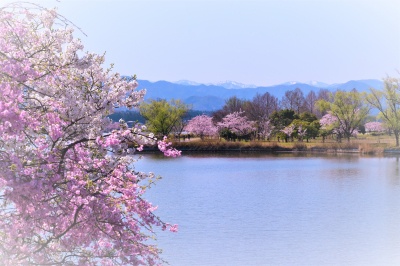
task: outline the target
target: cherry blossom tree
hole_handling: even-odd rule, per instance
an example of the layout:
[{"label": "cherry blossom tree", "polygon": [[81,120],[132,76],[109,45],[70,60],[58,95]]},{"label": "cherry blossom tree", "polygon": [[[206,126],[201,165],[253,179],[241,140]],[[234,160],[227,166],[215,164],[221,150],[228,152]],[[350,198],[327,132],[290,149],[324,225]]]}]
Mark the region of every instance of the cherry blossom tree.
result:
[{"label": "cherry blossom tree", "polygon": [[265,139],[266,137],[268,141],[269,139],[272,134],[275,127],[276,126],[273,126],[271,121],[269,120],[265,121],[260,124],[260,132],[259,134]]},{"label": "cherry blossom tree", "polygon": [[338,120],[335,116],[330,113],[327,113],[321,118],[319,122],[320,122],[321,126],[326,129],[326,128],[333,127],[337,126]]},{"label": "cherry blossom tree", "polygon": [[[340,135],[342,131],[340,128],[340,125],[338,121],[337,117],[328,112],[328,113],[323,116],[319,121],[319,122],[321,126],[320,130],[320,134],[323,136],[323,142],[328,135],[336,134],[340,136]],[[340,138],[339,136],[338,139]]]},{"label": "cherry blossom tree", "polygon": [[[337,117],[330,113],[325,114],[320,120],[321,128],[320,128],[323,139],[324,140],[327,135],[331,135],[332,134],[336,135],[338,141],[340,141],[343,136],[346,135],[347,129],[346,131],[346,127],[347,126],[342,123],[340,123],[340,121]],[[353,128],[350,134],[352,134],[349,136],[356,137],[359,133],[359,132],[357,128]]]},{"label": "cherry blossom tree", "polygon": [[369,122],[364,125],[366,132],[379,132],[377,133],[384,132],[385,130],[385,129],[383,125],[383,123],[379,122]]},{"label": "cherry blossom tree", "polygon": [[287,126],[283,129],[280,131],[282,132],[287,136],[286,140],[287,142],[287,138],[293,137],[292,136],[293,132],[294,134],[295,126],[291,124],[292,125]]},{"label": "cherry blossom tree", "polygon": [[221,122],[217,123],[217,127],[221,130],[226,130],[230,132],[239,137],[243,137],[250,134],[251,133],[255,130],[254,123],[253,121],[249,121],[244,115],[243,111],[239,112],[234,112],[227,115],[223,118]]},{"label": "cherry blossom tree", "polygon": [[205,136],[213,136],[217,135],[218,131],[218,128],[213,124],[212,117],[205,115],[200,115],[195,117],[188,121],[188,123],[185,127],[184,130],[199,136],[202,140],[203,140]]},{"label": "cherry blossom tree", "polygon": [[307,131],[307,128],[303,129],[303,126],[301,125],[299,125],[297,130],[298,138],[299,136],[299,141],[303,141],[303,139],[306,135]]},{"label": "cherry blossom tree", "polygon": [[[143,149],[143,145],[156,144],[156,138],[143,127],[138,125],[129,128],[124,121],[114,123],[107,117],[118,107],[135,107],[142,99],[146,91],[136,91],[137,83],[135,78],[124,78],[110,68],[103,68],[104,56],[84,52],[82,43],[73,36],[73,30],[68,25],[68,21],[53,10],[48,10],[35,6],[31,8],[18,4],[0,8],[0,221],[0,265],[151,265],[160,263],[159,250],[148,238],[153,238],[156,227],[176,231],[176,226],[163,222],[153,213],[156,207],[144,199],[144,194],[155,179],[153,175],[139,172],[134,168],[134,153]],[[159,149],[169,156],[178,156],[179,152],[171,148],[170,144],[165,139],[158,142]]]}]

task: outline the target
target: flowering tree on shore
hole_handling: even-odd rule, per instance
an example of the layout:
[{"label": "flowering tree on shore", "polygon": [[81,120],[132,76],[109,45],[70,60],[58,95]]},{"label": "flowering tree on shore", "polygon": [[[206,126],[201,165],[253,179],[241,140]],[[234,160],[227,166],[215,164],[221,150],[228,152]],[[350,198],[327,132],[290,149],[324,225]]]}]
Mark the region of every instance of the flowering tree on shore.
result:
[{"label": "flowering tree on shore", "polygon": [[218,129],[214,124],[212,120],[212,117],[205,115],[200,115],[195,117],[188,121],[188,123],[185,127],[184,130],[191,133],[195,134],[201,138],[203,140],[205,136],[214,136],[218,134]]},{"label": "flowering tree on shore", "polygon": [[369,122],[364,125],[366,133],[367,132],[375,132],[380,133],[385,131],[385,129],[382,123],[380,122]]},{"label": "flowering tree on shore", "polygon": [[323,140],[329,135],[333,134],[340,135],[342,132],[340,125],[336,116],[332,115],[331,113],[327,113],[321,118],[319,122],[321,126],[320,131],[321,136],[322,134]]},{"label": "flowering tree on shore", "polygon": [[234,112],[227,115],[223,118],[221,122],[217,123],[217,127],[222,131],[227,131],[228,133],[232,133],[236,136],[239,137],[243,137],[250,134],[257,129],[254,126],[254,122],[249,120],[244,116],[244,112],[243,111],[241,112]]},{"label": "flowering tree on shore", "polygon": [[269,139],[272,134],[275,127],[276,126],[273,126],[271,121],[270,120],[266,120],[261,123],[259,127],[260,129],[259,135],[260,134],[264,140],[266,137],[268,141]]},{"label": "flowering tree on shore", "polygon": [[[114,124],[108,117],[116,107],[136,107],[146,92],[135,90],[138,84],[134,78],[124,78],[110,68],[103,69],[104,57],[90,53],[83,53],[83,45],[72,36],[73,30],[67,26],[68,22],[54,11],[35,7],[31,9],[15,4],[0,9],[0,204],[0,265],[150,265],[160,263],[159,249],[147,240],[154,235],[154,227],[176,231],[177,227],[161,221],[153,212],[156,208],[142,197],[154,179],[153,175],[137,172],[134,167],[135,160],[132,155],[147,145],[156,143],[154,136],[141,126],[128,127],[124,120]],[[163,140],[158,142],[159,149],[169,156],[178,156],[179,152],[171,148],[169,143]]]},{"label": "flowering tree on shore", "polygon": [[299,141],[303,141],[304,136],[305,137],[307,132],[307,128],[305,128],[304,130],[302,125],[299,125],[297,131],[298,136],[299,140]]},{"label": "flowering tree on shore", "polygon": [[287,126],[283,129],[280,131],[283,132],[286,136],[286,138],[285,138],[287,142],[287,138],[291,138],[293,133],[294,133],[295,127],[294,125],[290,125],[288,126]]},{"label": "flowering tree on shore", "polygon": [[[345,135],[346,129],[340,122],[340,120],[335,116],[330,113],[328,113],[321,118],[319,122],[321,126],[320,131],[320,135],[321,134],[324,140],[327,135],[330,135],[332,134],[336,135],[338,141],[340,141],[343,136]],[[359,133],[357,128],[353,128],[355,129],[352,129],[351,136],[356,137]]]},{"label": "flowering tree on shore", "polygon": [[319,121],[321,125],[324,129],[332,128],[332,129],[339,126],[338,121],[338,120],[335,116],[330,113],[326,113]]}]

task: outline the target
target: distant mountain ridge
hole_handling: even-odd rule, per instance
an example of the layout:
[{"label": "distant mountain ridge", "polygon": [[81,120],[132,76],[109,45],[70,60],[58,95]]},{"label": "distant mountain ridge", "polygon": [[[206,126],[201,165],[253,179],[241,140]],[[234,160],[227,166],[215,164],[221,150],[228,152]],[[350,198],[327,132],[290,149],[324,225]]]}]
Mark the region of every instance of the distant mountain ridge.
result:
[{"label": "distant mountain ridge", "polygon": [[254,85],[245,84],[233,81],[227,81],[216,83],[200,83],[188,80],[178,80],[180,81],[172,82],[173,83],[181,85],[197,86],[201,85],[212,86],[218,86],[223,87],[227,89],[236,89],[251,88],[255,88],[258,86]]},{"label": "distant mountain ridge", "polygon": [[320,89],[326,89],[333,91],[339,89],[349,91],[355,88],[361,92],[368,92],[370,88],[383,89],[383,81],[372,79],[366,79],[364,80],[352,80],[345,83],[337,84],[328,84],[316,81],[311,81],[307,83],[295,82],[291,82],[270,86],[263,86],[247,85],[235,82],[229,81],[217,84],[203,84],[186,80],[175,82],[162,81],[152,82],[145,80],[138,80],[139,85],[138,89],[147,89],[145,100],[154,99],[180,99],[186,103],[191,105],[194,110],[209,111],[214,111],[220,109],[224,104],[225,100],[233,96],[243,99],[252,99],[257,93],[262,94],[268,92],[280,100],[286,91],[300,88],[305,96],[312,90],[317,93]]}]

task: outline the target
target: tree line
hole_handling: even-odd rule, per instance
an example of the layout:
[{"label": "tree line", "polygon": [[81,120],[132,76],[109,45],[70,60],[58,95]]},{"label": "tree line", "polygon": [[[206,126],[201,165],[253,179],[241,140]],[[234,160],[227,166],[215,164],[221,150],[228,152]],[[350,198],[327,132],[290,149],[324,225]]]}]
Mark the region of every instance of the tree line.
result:
[{"label": "tree line", "polygon": [[[396,146],[399,146],[400,124],[400,104],[399,79],[387,76],[384,80],[384,87],[381,91],[372,87],[369,93],[358,92],[356,88],[350,91],[321,89],[317,92],[311,91],[305,95],[300,88],[286,91],[283,97],[279,99],[268,92],[255,95],[252,100],[241,99],[235,96],[226,100],[224,106],[219,110],[207,114],[196,112],[179,100],[168,101],[160,99],[141,104],[138,114],[143,118],[149,129],[161,135],[173,134],[178,137],[185,133],[200,137],[201,139],[218,137],[228,140],[269,140],[273,138],[279,141],[307,140],[321,136],[323,141],[330,136],[340,142],[344,139],[348,141],[359,134],[368,132],[377,134],[386,132],[393,133],[396,140]],[[380,113],[375,116],[369,114],[374,107]]]}]

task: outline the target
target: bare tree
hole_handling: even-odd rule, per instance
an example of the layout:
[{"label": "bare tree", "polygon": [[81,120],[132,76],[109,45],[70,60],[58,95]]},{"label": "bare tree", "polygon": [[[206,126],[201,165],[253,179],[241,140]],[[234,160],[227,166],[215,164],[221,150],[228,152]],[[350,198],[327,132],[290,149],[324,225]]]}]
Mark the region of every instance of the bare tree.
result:
[{"label": "bare tree", "polygon": [[257,135],[260,136],[259,134],[263,131],[263,126],[273,112],[278,110],[278,99],[267,92],[263,94],[256,94],[252,100],[253,101],[245,101],[243,107],[246,115],[249,120],[256,122],[257,131]]},{"label": "bare tree", "polygon": [[245,101],[243,106],[243,110],[247,113],[245,113],[248,118],[253,121],[263,121],[267,120],[270,115],[271,115],[273,111],[277,111],[278,109],[278,99],[267,92],[263,94],[257,94],[253,97],[252,101]]},{"label": "bare tree", "polygon": [[318,100],[332,101],[331,100],[331,96],[330,98],[331,92],[327,89],[320,89],[318,92],[317,96]]},{"label": "bare tree", "polygon": [[314,113],[315,109],[315,104],[318,99],[316,94],[312,89],[307,95],[304,102],[304,107],[306,110],[307,111],[311,113]]},{"label": "bare tree", "polygon": [[215,123],[222,121],[223,117],[231,113],[238,112],[240,112],[244,110],[244,106],[246,101],[238,98],[235,96],[231,97],[225,101],[225,104],[222,109],[218,110],[219,111],[214,112],[212,116]]},{"label": "bare tree", "polygon": [[300,88],[296,88],[295,90],[290,90],[285,92],[285,94],[282,99],[282,104],[283,108],[291,110],[294,110],[298,115],[301,111],[305,101],[303,93]]},{"label": "bare tree", "polygon": [[242,110],[243,110],[243,106],[245,101],[236,97],[235,95],[227,100],[226,101],[224,106],[223,109],[225,111],[228,113],[239,112]]},{"label": "bare tree", "polygon": [[264,100],[266,107],[266,114],[265,112],[266,117],[269,117],[274,111],[278,111],[279,109],[278,99],[274,96],[267,92],[262,95],[262,96]]}]

